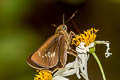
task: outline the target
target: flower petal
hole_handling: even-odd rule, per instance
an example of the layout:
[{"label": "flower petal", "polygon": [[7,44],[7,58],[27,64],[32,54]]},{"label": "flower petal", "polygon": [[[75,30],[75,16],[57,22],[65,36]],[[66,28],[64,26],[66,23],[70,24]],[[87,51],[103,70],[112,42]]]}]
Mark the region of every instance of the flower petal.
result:
[{"label": "flower petal", "polygon": [[74,67],[76,74],[76,75],[78,78],[79,80],[81,77],[79,71],[79,66],[78,57],[77,55],[75,62]]},{"label": "flower petal", "polygon": [[81,69],[81,75],[87,80],[88,80],[88,76],[87,67],[87,63],[89,56],[88,57],[87,53],[83,54],[80,54],[78,55],[81,60],[80,62],[79,60],[80,71]]},{"label": "flower petal", "polygon": [[111,55],[113,54],[109,52],[110,48],[110,46],[109,48],[110,42],[108,41],[95,41],[96,44],[105,44],[107,48],[105,54],[106,59],[107,58]]},{"label": "flower petal", "polygon": [[66,71],[63,73],[63,76],[69,76],[74,74],[75,73],[75,69],[71,69]]},{"label": "flower petal", "polygon": [[[74,63],[76,62],[72,61],[74,62],[71,62],[67,64],[66,64],[65,68],[61,69],[60,69],[52,76],[58,76],[56,75],[62,76],[66,75],[63,73],[66,72],[70,70],[70,69],[74,67]],[[70,74],[65,74],[68,75]]]},{"label": "flower petal", "polygon": [[76,51],[79,53],[86,53],[87,52],[87,48],[85,47],[85,43],[83,42],[81,42],[79,46],[76,47]]},{"label": "flower petal", "polygon": [[70,79],[60,76],[55,76],[55,78],[54,76],[52,80],[68,80]]},{"label": "flower petal", "polygon": [[105,55],[106,59],[107,58],[112,55],[112,53],[106,52]]},{"label": "flower petal", "polygon": [[60,69],[56,72],[55,73],[53,76],[62,76],[64,71],[66,70],[64,69]]},{"label": "flower petal", "polygon": [[75,61],[71,62],[67,64],[66,64],[65,68],[70,69],[68,68],[73,68],[75,62],[73,62]]}]

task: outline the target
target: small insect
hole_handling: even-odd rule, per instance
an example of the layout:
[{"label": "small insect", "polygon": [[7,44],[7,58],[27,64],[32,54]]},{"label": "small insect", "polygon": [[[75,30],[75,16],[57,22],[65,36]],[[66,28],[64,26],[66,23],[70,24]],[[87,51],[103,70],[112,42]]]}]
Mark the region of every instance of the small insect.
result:
[{"label": "small insect", "polygon": [[72,35],[73,35],[75,34],[71,31],[69,34],[67,31],[67,27],[64,23],[64,21],[63,19],[63,24],[59,25],[56,30],[55,34],[48,39],[37,51],[30,56],[28,57],[27,61],[28,65],[29,65],[34,68],[36,69],[43,70],[43,69],[48,70],[52,72],[56,71],[57,69],[62,68],[65,66],[67,59],[67,53],[71,54],[75,56],[76,56],[76,53],[73,51],[72,50],[70,46]]}]

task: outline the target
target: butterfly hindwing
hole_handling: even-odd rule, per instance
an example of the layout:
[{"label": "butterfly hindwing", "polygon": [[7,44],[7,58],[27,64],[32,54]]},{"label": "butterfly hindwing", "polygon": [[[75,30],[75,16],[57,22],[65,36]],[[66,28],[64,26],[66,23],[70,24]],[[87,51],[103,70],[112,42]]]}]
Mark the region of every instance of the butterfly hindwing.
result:
[{"label": "butterfly hindwing", "polygon": [[66,65],[67,57],[67,47],[68,47],[64,36],[63,35],[60,39],[60,61],[63,67],[64,67],[65,63]]}]

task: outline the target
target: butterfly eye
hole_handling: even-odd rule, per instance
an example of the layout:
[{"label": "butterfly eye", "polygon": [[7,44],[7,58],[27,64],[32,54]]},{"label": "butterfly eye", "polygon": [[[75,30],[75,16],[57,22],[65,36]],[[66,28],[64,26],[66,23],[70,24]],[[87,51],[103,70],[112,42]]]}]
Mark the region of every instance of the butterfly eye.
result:
[{"label": "butterfly eye", "polygon": [[65,25],[62,26],[63,30],[67,30],[67,26]]}]

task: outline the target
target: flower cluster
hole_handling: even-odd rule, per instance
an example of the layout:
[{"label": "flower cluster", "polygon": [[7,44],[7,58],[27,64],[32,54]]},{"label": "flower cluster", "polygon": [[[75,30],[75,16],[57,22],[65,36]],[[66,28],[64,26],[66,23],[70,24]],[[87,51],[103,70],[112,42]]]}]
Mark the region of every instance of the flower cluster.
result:
[{"label": "flower cluster", "polygon": [[52,80],[52,75],[49,71],[45,70],[40,70],[42,71],[37,70],[38,74],[34,75],[37,77],[34,77],[34,80]]},{"label": "flower cluster", "polygon": [[87,31],[84,31],[84,34],[76,35],[74,39],[73,37],[72,44],[73,45],[74,43],[77,47],[81,42],[85,42],[86,46],[88,46],[91,42],[95,41],[96,36],[96,32],[98,32],[98,30],[94,28],[90,28],[92,29],[88,29]]}]

